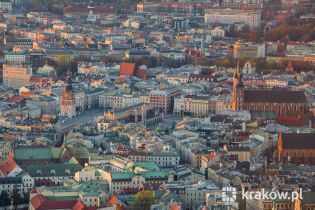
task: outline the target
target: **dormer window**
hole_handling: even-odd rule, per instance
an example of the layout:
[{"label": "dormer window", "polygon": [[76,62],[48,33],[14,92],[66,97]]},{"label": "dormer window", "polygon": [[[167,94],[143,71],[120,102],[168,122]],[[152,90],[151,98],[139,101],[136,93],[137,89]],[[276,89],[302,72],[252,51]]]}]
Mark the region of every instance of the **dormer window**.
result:
[{"label": "dormer window", "polygon": [[55,170],[51,170],[51,174],[54,175],[56,174]]},{"label": "dormer window", "polygon": [[37,170],[37,175],[41,175],[41,170]]}]

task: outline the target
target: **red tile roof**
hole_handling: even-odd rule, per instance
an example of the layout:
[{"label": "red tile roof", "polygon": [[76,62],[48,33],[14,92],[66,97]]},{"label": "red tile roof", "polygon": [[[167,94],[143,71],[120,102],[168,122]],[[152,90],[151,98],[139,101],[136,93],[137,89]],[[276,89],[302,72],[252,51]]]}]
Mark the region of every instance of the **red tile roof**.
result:
[{"label": "red tile roof", "polygon": [[208,154],[207,157],[211,159],[215,157],[217,155],[214,153],[210,153],[212,154]]},{"label": "red tile roof", "polygon": [[32,92],[21,92],[21,96],[25,98],[27,98],[34,95],[34,93]]},{"label": "red tile roof", "polygon": [[138,69],[136,72],[136,77],[142,79],[146,79],[147,78],[147,74],[145,69]]},{"label": "red tile roof", "polygon": [[0,168],[1,171],[5,176],[15,169],[18,165],[15,162],[12,157],[7,158],[4,162],[1,163]]},{"label": "red tile roof", "polygon": [[123,146],[119,146],[117,149],[117,151],[124,151],[124,147]]},{"label": "red tile roof", "polygon": [[77,201],[73,207],[72,209],[75,210],[80,210],[84,209],[84,205],[79,201]]},{"label": "red tile roof", "polygon": [[37,190],[33,189],[29,191],[31,192],[29,193],[37,193]]},{"label": "red tile roof", "polygon": [[12,103],[15,102],[20,102],[24,100],[24,97],[22,96],[15,96],[8,99],[8,101]]},{"label": "red tile roof", "polygon": [[[38,210],[47,209],[74,209],[79,210],[84,209],[84,205],[82,204],[82,209],[81,206],[76,202],[80,202],[81,201],[74,200],[56,201],[49,200],[45,198],[40,194],[31,199],[31,201],[30,201],[34,209]],[[77,208],[74,208],[75,207]]]},{"label": "red tile roof", "polygon": [[111,205],[115,204],[118,200],[119,199],[115,196],[113,196],[106,202]]},{"label": "red tile roof", "polygon": [[33,83],[40,83],[41,77],[36,76],[32,76],[30,79],[30,82]]},{"label": "red tile roof", "polygon": [[171,209],[174,210],[179,210],[179,206],[177,205],[176,205]]},{"label": "red tile roof", "polygon": [[113,82],[116,84],[126,83],[127,81],[127,80],[121,77],[120,77]]},{"label": "red tile roof", "polygon": [[52,180],[48,179],[43,179],[41,180],[36,180],[34,181],[34,185],[35,187],[46,186],[57,186]]},{"label": "red tile roof", "polygon": [[4,134],[3,137],[4,140],[15,140],[15,136],[14,135]]},{"label": "red tile roof", "polygon": [[126,75],[125,76],[133,77],[135,69],[135,63],[121,63],[120,72],[120,76]]}]

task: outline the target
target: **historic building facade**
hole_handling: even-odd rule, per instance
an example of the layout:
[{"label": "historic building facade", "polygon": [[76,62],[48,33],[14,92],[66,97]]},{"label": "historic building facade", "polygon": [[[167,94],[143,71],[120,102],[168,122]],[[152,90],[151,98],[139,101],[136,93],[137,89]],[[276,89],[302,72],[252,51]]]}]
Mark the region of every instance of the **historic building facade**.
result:
[{"label": "historic building facade", "polygon": [[74,117],[76,113],[75,108],[75,101],[74,94],[72,90],[72,86],[70,76],[70,72],[68,72],[68,74],[62,95],[61,104],[61,115],[64,116],[71,118],[73,118]]},{"label": "historic building facade", "polygon": [[32,69],[30,66],[18,65],[14,64],[10,65],[4,64],[3,67],[3,84],[9,87],[11,87],[15,89],[17,89],[21,87],[30,85],[30,81],[32,74]]},{"label": "historic building facade", "polygon": [[315,133],[279,133],[277,155],[278,155],[277,160],[279,162],[286,163],[291,162],[289,163],[300,164],[315,165],[315,145],[314,141],[315,137]]},{"label": "historic building facade", "polygon": [[233,79],[234,84],[233,89],[233,95],[232,110],[238,111],[243,110],[247,110],[254,114],[259,115],[265,114],[266,117],[274,118],[280,116],[289,116],[296,117],[304,114],[308,112],[307,101],[304,92],[300,91],[294,91],[283,89],[246,89],[243,84],[242,79],[242,74],[238,66]]}]

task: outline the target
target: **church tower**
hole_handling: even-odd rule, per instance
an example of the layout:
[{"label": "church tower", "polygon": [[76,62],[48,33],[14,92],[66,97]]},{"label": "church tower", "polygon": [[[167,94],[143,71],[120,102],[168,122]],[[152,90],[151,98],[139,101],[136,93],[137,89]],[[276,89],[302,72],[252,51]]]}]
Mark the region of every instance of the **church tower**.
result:
[{"label": "church tower", "polygon": [[244,108],[244,87],[242,81],[242,75],[241,71],[239,67],[239,61],[238,59],[237,68],[235,72],[234,71],[233,84],[233,95],[232,110],[236,111],[239,110],[243,110]]},{"label": "church tower", "polygon": [[65,116],[71,118],[73,118],[75,115],[75,103],[74,94],[72,90],[72,87],[70,75],[70,71],[68,71],[68,73],[64,88],[64,91],[62,92],[61,107],[61,116]]},{"label": "church tower", "polygon": [[290,74],[292,74],[294,71],[292,62],[291,59],[288,63],[287,67],[286,68],[286,72]]}]

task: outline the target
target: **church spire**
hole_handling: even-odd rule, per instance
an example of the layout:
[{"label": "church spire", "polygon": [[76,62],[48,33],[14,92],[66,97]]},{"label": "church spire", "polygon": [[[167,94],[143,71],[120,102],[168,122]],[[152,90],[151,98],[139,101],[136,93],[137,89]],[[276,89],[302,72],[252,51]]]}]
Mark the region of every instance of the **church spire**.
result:
[{"label": "church spire", "polygon": [[239,60],[238,58],[237,65],[237,73],[240,74],[241,73],[239,69]]},{"label": "church spire", "polygon": [[233,77],[234,82],[234,86],[243,86],[242,79],[242,73],[239,67],[239,58],[237,62],[237,67],[234,73],[234,79]]},{"label": "church spire", "polygon": [[237,67],[234,73],[233,82],[233,97],[232,106],[232,110],[236,111],[237,110],[242,110],[243,108],[243,98],[242,100],[243,95],[243,91],[244,89],[242,81],[242,75],[241,71],[239,67],[239,59],[237,62]]}]

